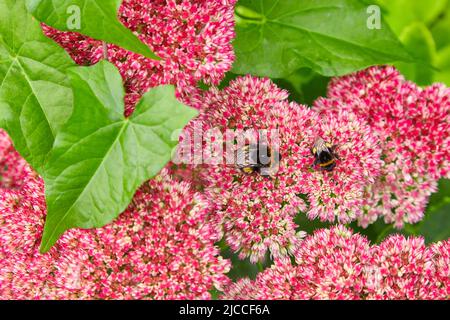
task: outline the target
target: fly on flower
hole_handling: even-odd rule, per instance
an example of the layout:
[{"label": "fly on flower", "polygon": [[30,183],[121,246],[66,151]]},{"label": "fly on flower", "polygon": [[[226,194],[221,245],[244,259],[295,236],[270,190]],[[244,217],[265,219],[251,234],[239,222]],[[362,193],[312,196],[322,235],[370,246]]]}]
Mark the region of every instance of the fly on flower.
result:
[{"label": "fly on flower", "polygon": [[237,150],[237,157],[236,166],[243,172],[247,174],[257,173],[263,176],[271,177],[275,175],[278,170],[279,166],[279,162],[281,159],[280,155],[278,151],[272,151],[270,147],[266,144],[262,143],[254,143],[252,144],[248,144]]},{"label": "fly on flower", "polygon": [[318,137],[315,142],[313,147],[311,151],[315,158],[313,166],[319,166],[320,170],[324,171],[331,171],[335,168],[336,164],[336,159],[339,159],[335,151],[336,146],[331,144],[320,137]]}]

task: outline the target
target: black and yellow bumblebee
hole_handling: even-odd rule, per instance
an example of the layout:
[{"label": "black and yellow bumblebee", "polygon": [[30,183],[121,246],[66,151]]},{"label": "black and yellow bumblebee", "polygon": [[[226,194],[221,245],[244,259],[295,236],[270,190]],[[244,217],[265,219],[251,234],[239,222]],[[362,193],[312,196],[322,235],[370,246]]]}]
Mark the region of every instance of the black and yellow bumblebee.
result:
[{"label": "black and yellow bumblebee", "polygon": [[253,144],[248,144],[237,150],[237,156],[236,167],[240,169],[243,172],[247,174],[257,173],[269,177],[274,175],[279,168],[279,164],[281,157],[278,151],[272,150],[267,144],[263,143],[251,143]]},{"label": "black and yellow bumblebee", "polygon": [[319,166],[320,170],[325,171],[331,171],[335,168],[336,164],[336,160],[339,160],[339,158],[335,152],[336,145],[332,145],[320,137],[316,139],[311,151],[315,158],[313,166]]}]

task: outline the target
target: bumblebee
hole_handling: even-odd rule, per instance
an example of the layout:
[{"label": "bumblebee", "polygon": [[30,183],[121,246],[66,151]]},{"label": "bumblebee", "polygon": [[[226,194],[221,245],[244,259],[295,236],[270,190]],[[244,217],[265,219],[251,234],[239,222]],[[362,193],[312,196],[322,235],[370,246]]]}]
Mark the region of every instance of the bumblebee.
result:
[{"label": "bumblebee", "polygon": [[279,152],[273,151],[266,144],[262,143],[252,144],[246,145],[241,148],[237,150],[237,156],[236,167],[240,169],[243,172],[247,174],[257,173],[263,176],[273,176],[278,169],[281,158]]},{"label": "bumblebee", "polygon": [[339,160],[339,159],[335,151],[336,146],[334,146],[319,137],[317,138],[311,151],[315,158],[313,166],[319,166],[320,170],[325,171],[331,171],[335,168],[336,164],[336,159]]}]

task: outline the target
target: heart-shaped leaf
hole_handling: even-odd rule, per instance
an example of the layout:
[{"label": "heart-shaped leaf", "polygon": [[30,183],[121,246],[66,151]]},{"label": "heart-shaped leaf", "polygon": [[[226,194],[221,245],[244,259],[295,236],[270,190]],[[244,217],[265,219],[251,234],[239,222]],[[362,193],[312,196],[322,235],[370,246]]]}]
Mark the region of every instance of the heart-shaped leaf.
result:
[{"label": "heart-shaped leaf", "polygon": [[[285,77],[302,67],[308,67],[325,76],[338,76],[373,65],[389,63],[396,61],[411,61],[411,57],[382,18],[380,13],[377,17],[377,12],[368,11],[368,5],[361,1],[355,0],[285,0],[281,1],[265,0],[240,0],[236,9],[237,19],[236,31],[237,35],[234,45],[237,57],[233,72],[241,74],[250,73],[258,75],[279,78]],[[376,21],[379,17],[379,25],[370,21]]]},{"label": "heart-shaped leaf", "polygon": [[38,22],[27,12],[24,1],[10,0],[0,0],[0,125],[8,132],[20,154],[40,173],[47,155],[51,149],[57,132],[70,115],[72,108],[72,93],[66,73],[66,68],[75,66],[73,62],[65,51],[51,40],[44,36]]},{"label": "heart-shaped leaf", "polygon": [[45,175],[47,208],[48,212],[41,247],[42,252],[48,251],[66,229],[77,227],[84,228],[100,227],[110,222],[126,209],[138,187],[145,181],[157,174],[171,158],[172,152],[178,141],[172,134],[182,129],[198,112],[186,106],[176,100],[173,86],[161,86],[150,90],[141,100],[130,118],[123,117],[124,103],[124,91],[121,77],[117,69],[110,62],[103,61],[92,67],[76,67],[69,71],[74,95],[74,112],[62,130],[58,133],[53,151],[46,166]]}]

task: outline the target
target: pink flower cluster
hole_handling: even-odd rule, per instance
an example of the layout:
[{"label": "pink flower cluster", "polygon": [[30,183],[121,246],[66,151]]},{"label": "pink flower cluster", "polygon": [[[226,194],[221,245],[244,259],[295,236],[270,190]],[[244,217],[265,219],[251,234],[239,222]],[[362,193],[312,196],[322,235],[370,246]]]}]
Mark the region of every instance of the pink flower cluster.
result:
[{"label": "pink flower cluster", "polygon": [[[161,61],[152,60],[125,50],[114,45],[107,45],[107,52],[108,60],[117,66],[123,78],[127,94],[126,99],[126,115],[130,114],[139,98],[151,87],[164,84],[175,84],[178,88],[178,94],[182,97],[195,94],[197,82],[201,80],[209,84],[217,84],[231,67],[234,57],[231,41],[234,37],[234,5],[236,0],[217,1],[213,0],[124,0],[119,11],[119,17],[122,23],[130,29],[162,59]],[[102,43],[76,33],[68,32],[63,32],[44,26],[45,33],[65,48],[77,63],[83,65],[89,65],[97,63],[104,55]]]},{"label": "pink flower cluster", "polygon": [[327,99],[318,99],[314,109],[323,114],[339,113],[343,110],[354,113],[360,120],[366,122],[376,136],[377,144],[372,148],[381,148],[383,163],[381,174],[375,183],[367,186],[365,192],[366,196],[364,214],[358,218],[362,226],[367,226],[381,216],[388,223],[394,223],[397,228],[402,228],[405,223],[414,223],[421,220],[430,194],[436,191],[438,178],[450,177],[450,89],[438,84],[423,89],[406,80],[392,67],[373,67],[363,71],[333,80],[329,87]]},{"label": "pink flower cluster", "polygon": [[1,129],[0,130],[0,188],[13,189],[17,189],[21,187],[23,183],[23,177],[27,176],[31,171],[26,161],[18,154],[13,145],[8,135]]},{"label": "pink flower cluster", "polygon": [[366,238],[352,232],[343,226],[318,230],[304,240],[295,255],[295,265],[288,259],[275,261],[273,266],[259,274],[255,280],[243,279],[227,288],[223,298],[228,299],[446,299],[450,298],[450,275],[449,266],[450,240],[426,246],[422,238],[406,238],[398,235],[389,237],[379,245],[370,245]]},{"label": "pink flower cluster", "polygon": [[[227,242],[233,250],[240,251],[240,258],[250,257],[253,262],[263,259],[268,248],[275,257],[286,255],[288,251],[292,252],[304,234],[295,230],[296,226],[293,220],[299,210],[305,210],[305,203],[298,195],[301,185],[296,182],[304,179],[300,167],[307,165],[307,137],[311,136],[314,119],[313,113],[305,107],[287,101],[287,92],[279,89],[269,80],[262,80],[249,77],[244,77],[233,81],[230,86],[222,91],[213,88],[202,96],[202,113],[186,130],[185,136],[192,136],[196,127],[201,126],[204,131],[215,127],[225,135],[225,130],[266,129],[275,129],[279,131],[281,161],[280,170],[274,179],[255,174],[249,175],[242,172],[236,166],[223,163],[202,165],[200,172],[204,184],[205,192],[216,206],[216,214],[220,216]],[[235,139],[235,137],[225,137],[225,139]]]},{"label": "pink flower cluster", "polygon": [[[378,176],[381,165],[381,153],[376,140],[368,126],[351,113],[345,112],[322,117],[307,107],[287,100],[288,93],[278,88],[268,79],[262,79],[246,76],[234,80],[223,91],[213,88],[202,93],[200,104],[201,115],[186,128],[183,138],[194,142],[196,128],[202,128],[202,132],[214,129],[223,134],[225,142],[237,140],[235,136],[227,135],[227,131],[236,132],[248,130],[277,130],[278,136],[271,144],[276,146],[281,157],[278,169],[273,176],[267,177],[257,173],[250,174],[242,172],[234,163],[227,164],[230,153],[224,152],[223,161],[210,161],[213,153],[199,143],[194,149],[203,148],[203,164],[192,169],[201,179],[205,193],[216,206],[218,220],[223,226],[227,244],[243,258],[249,257],[252,262],[262,260],[268,250],[275,259],[294,253],[304,234],[298,231],[294,219],[300,211],[307,211],[310,218],[318,217],[333,221],[337,217],[339,221],[346,223],[362,214],[364,188],[372,183]],[[337,146],[336,151],[339,156],[336,167],[330,172],[313,168],[314,159],[311,150],[318,136]],[[229,143],[235,148],[231,152],[232,157],[239,150],[239,144]],[[186,149],[182,140],[180,148],[191,150],[191,144]],[[309,199],[309,207],[304,199]]]},{"label": "pink flower cluster", "polygon": [[368,126],[351,112],[343,111],[328,115],[322,115],[321,125],[316,128],[316,134],[336,146],[336,153],[338,158],[336,167],[330,172],[325,172],[318,170],[313,170],[305,181],[310,207],[307,213],[308,217],[312,219],[318,217],[323,221],[333,221],[337,218],[340,223],[348,223],[363,215],[364,195],[365,188],[369,188],[379,176],[382,163],[381,158],[381,151],[377,139]]},{"label": "pink flower cluster", "polygon": [[[73,229],[65,233],[53,248],[46,255],[38,252],[46,214],[43,181],[28,169],[21,170],[20,176],[16,168],[22,168],[21,159],[11,147],[6,134],[2,132],[1,137],[3,157],[2,162],[9,161],[8,172],[2,172],[2,177],[9,177],[0,190],[0,280],[0,299],[185,299],[210,298],[209,290],[223,288],[230,280],[225,276],[231,265],[220,256],[219,249],[213,245],[219,236],[214,225],[210,224],[211,206],[201,194],[192,191],[189,183],[173,181],[165,170],[156,178],[144,184],[135,196],[131,205],[115,222],[100,229],[86,230]],[[17,167],[11,162],[18,159]]]}]

